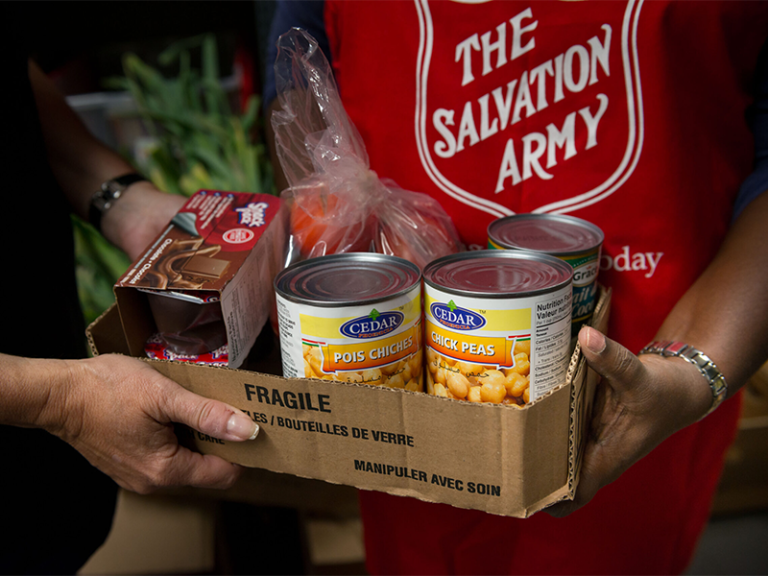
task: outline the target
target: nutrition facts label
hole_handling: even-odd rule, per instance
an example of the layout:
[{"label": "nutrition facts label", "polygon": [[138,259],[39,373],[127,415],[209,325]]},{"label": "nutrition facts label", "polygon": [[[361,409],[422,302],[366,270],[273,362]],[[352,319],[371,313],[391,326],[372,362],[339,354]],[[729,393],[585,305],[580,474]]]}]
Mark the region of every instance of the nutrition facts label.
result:
[{"label": "nutrition facts label", "polygon": [[550,299],[536,303],[532,311],[535,337],[533,343],[531,358],[532,362],[532,383],[531,398],[539,397],[565,380],[570,349],[570,329],[572,314],[572,297],[570,289],[553,294]]},{"label": "nutrition facts label", "polygon": [[291,316],[291,311],[288,304],[285,300],[278,296],[277,299],[277,304],[280,338],[281,338],[283,375],[288,378],[304,377],[302,364],[302,372],[299,371],[295,358],[301,358],[301,340],[296,333],[296,322]]}]

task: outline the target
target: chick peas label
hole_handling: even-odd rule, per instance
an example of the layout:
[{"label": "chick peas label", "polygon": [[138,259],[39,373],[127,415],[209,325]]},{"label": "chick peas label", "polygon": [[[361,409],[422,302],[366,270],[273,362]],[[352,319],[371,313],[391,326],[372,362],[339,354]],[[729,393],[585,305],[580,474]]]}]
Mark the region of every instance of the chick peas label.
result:
[{"label": "chick peas label", "polygon": [[291,302],[278,294],[278,311],[284,376],[327,379],[409,389],[413,391],[423,391],[422,364],[422,331],[420,286],[417,285],[406,294],[388,301],[365,306],[323,307]]},{"label": "chick peas label", "polygon": [[426,285],[425,306],[426,311],[425,338],[427,369],[425,373],[427,390],[431,394],[473,402],[501,403],[520,407],[534,400],[564,381],[568,366],[572,294],[570,286],[545,295],[523,298],[481,299],[451,295]]},{"label": "chick peas label", "polygon": [[458,336],[454,333],[450,332],[427,320],[427,335],[428,345],[440,354],[457,360],[485,364],[490,364],[500,367],[510,367],[514,365],[514,353],[515,337],[489,337],[466,335]]}]

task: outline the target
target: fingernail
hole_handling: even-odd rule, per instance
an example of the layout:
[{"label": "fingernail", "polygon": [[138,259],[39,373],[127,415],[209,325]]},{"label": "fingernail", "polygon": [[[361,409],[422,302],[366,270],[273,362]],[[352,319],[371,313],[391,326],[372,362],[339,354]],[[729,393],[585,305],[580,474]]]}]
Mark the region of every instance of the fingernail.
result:
[{"label": "fingernail", "polygon": [[606,341],[604,335],[600,332],[591,328],[585,328],[586,333],[585,346],[587,348],[594,354],[600,354],[606,349]]},{"label": "fingernail", "polygon": [[252,440],[256,438],[259,431],[259,427],[249,417],[242,413],[233,413],[227,424],[227,433],[240,439],[245,440]]}]

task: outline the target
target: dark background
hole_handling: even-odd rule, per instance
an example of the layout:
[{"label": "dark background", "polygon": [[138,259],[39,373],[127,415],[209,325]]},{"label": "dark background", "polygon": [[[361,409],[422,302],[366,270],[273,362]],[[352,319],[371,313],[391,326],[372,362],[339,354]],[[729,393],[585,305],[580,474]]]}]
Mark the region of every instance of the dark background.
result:
[{"label": "dark background", "polygon": [[[235,51],[250,57],[255,92],[260,93],[268,31],[274,9],[274,2],[265,0],[235,1],[112,1],[20,2],[16,4],[18,25],[26,30],[32,56],[45,72],[49,73],[66,95],[104,91],[103,78],[122,75],[121,56],[126,52],[134,52],[150,65],[157,66],[157,55],[175,41],[210,32],[215,33],[218,43],[221,76],[231,75]],[[162,69],[168,76],[176,72],[171,69]]]}]

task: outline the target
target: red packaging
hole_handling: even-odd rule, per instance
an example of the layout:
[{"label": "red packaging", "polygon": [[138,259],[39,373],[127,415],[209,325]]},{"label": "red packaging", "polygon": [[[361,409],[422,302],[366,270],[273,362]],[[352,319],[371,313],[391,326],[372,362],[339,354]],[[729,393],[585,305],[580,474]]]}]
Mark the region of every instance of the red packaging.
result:
[{"label": "red packaging", "polygon": [[178,354],[169,349],[164,342],[160,335],[154,335],[147,340],[145,347],[145,356],[152,359],[162,359],[214,366],[228,366],[228,347],[226,344],[212,351],[199,354]]}]

